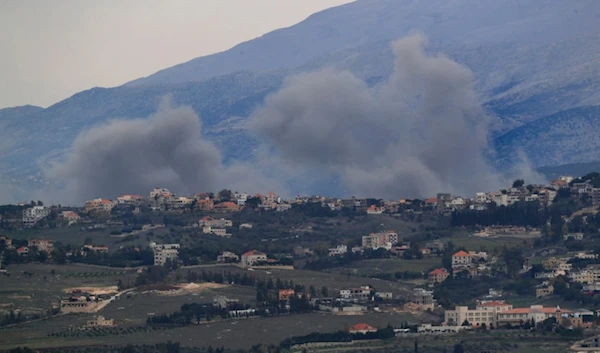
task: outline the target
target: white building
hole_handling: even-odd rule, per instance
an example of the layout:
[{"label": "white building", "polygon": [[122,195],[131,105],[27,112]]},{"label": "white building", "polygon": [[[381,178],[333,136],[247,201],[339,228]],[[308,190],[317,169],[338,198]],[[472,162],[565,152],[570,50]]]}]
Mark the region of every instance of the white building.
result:
[{"label": "white building", "polygon": [[267,261],[267,256],[266,254],[256,250],[252,250],[241,255],[241,263],[242,265],[247,267],[252,266],[258,263],[265,262]]},{"label": "white building", "polygon": [[239,256],[234,253],[226,251],[225,251],[220,255],[218,255],[217,260],[217,262],[222,263],[234,262],[238,262],[239,260]]},{"label": "white building", "polygon": [[328,256],[336,256],[346,254],[348,250],[348,247],[345,245],[339,245],[334,248],[332,248],[328,249]]},{"label": "white building", "polygon": [[166,263],[167,259],[176,260],[178,256],[178,250],[181,246],[178,244],[157,244],[151,241],[150,245],[154,252],[154,266],[161,266]]},{"label": "white building", "polygon": [[237,205],[240,206],[245,206],[245,204],[249,197],[249,195],[245,193],[238,193],[233,196],[236,198]]},{"label": "white building", "polygon": [[223,219],[224,218],[219,219],[215,219],[209,216],[206,216],[199,221],[199,226],[202,227],[208,227],[223,228],[232,227],[233,224],[231,220]]},{"label": "white building", "polygon": [[118,197],[117,198],[117,203],[120,205],[138,205],[143,201],[144,197],[140,195],[130,194],[126,194]]},{"label": "white building", "polygon": [[483,301],[478,303],[475,309],[470,309],[466,306],[456,306],[454,310],[446,310],[444,314],[445,318],[445,323],[450,326],[461,325],[466,321],[468,321],[470,325],[477,326],[484,324],[489,327],[491,325],[497,328],[497,314],[503,312],[514,309],[512,305],[501,301]]},{"label": "white building", "polygon": [[208,234],[212,234],[223,237],[231,237],[231,234],[226,232],[228,231],[227,230],[223,228],[216,228],[208,226],[204,226],[206,227],[203,227],[203,233]]},{"label": "white building", "polygon": [[50,208],[43,206],[33,206],[32,208],[28,208],[23,211],[23,226],[32,226],[36,223],[49,215],[51,211]]}]

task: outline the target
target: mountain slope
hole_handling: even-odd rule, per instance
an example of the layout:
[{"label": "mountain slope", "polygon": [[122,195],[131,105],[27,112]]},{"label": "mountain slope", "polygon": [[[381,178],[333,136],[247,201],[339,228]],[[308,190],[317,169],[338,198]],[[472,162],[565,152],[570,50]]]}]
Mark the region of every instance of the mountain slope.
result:
[{"label": "mountain slope", "polygon": [[194,59],[190,61],[161,71],[148,77],[132,81],[128,85],[141,85],[197,81],[241,70],[258,71],[297,67],[311,60],[328,54],[378,41],[389,41],[404,36],[414,29],[422,30],[433,42],[466,44],[472,47],[483,44],[520,43],[548,44],[584,35],[595,35],[599,29],[596,14],[600,7],[596,0],[565,1],[559,0],[522,1],[518,0],[430,0],[426,2],[418,0],[359,0],[353,3],[322,11],[294,26],[274,31],[254,40],[242,43],[225,52]]}]

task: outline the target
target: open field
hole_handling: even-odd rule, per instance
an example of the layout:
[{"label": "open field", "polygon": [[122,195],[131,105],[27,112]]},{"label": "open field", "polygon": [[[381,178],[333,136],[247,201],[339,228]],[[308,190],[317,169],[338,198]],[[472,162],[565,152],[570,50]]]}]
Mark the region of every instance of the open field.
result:
[{"label": "open field", "polygon": [[400,272],[405,271],[417,272],[426,271],[434,267],[439,267],[442,265],[441,261],[441,257],[432,257],[419,260],[407,260],[398,258],[382,259],[377,259],[363,260],[350,263],[346,266],[329,269],[327,272],[339,274],[349,274],[361,276],[370,276],[375,274]]},{"label": "open field", "polygon": [[478,237],[470,235],[461,235],[457,236],[454,236],[450,238],[440,239],[445,242],[450,241],[458,248],[464,247],[468,250],[478,251],[497,252],[501,250],[504,246],[509,247],[516,247],[514,246],[522,247],[529,242],[516,238],[490,238]]},{"label": "open field", "polygon": [[[90,287],[100,287],[115,286],[118,280],[133,281],[136,275],[135,271],[127,271],[119,269],[97,268],[80,265],[55,265],[22,264],[9,266],[11,276],[0,276],[0,313],[16,309],[23,310],[25,314],[38,313],[45,311],[58,304],[64,296],[64,291],[68,288],[85,286]],[[27,272],[32,276],[26,275]]]},{"label": "open field", "polygon": [[[0,330],[0,349],[8,349],[13,347],[26,345],[33,348],[109,344],[151,344],[163,342],[170,340],[180,342],[184,346],[224,346],[231,349],[246,348],[258,343],[269,344],[277,344],[291,335],[302,335],[317,331],[328,332],[339,330],[345,330],[356,323],[365,322],[379,326],[384,326],[388,324],[399,325],[405,321],[414,322],[414,318],[409,314],[372,313],[360,316],[340,316],[328,314],[312,313],[307,314],[217,322],[167,330],[144,332],[139,331],[128,334],[97,337],[49,337],[48,334],[68,324],[67,320],[72,316],[56,318],[47,321],[24,325],[18,332],[11,330]],[[77,319],[69,320],[75,324],[81,324],[84,320]]]},{"label": "open field", "polygon": [[[278,278],[282,280],[292,281],[296,284],[300,284],[306,287],[313,285],[316,289],[324,286],[328,287],[331,296],[334,291],[338,291],[345,288],[356,287],[364,285],[371,285],[380,291],[391,292],[395,295],[403,295],[408,294],[412,286],[406,283],[386,281],[374,278],[364,278],[339,274],[304,270],[256,269],[252,271],[234,266],[219,266],[221,267],[190,269],[200,274],[203,270],[209,272],[228,272],[246,274],[262,279],[273,279],[274,281]],[[183,277],[187,273],[187,269],[180,271]]]}]

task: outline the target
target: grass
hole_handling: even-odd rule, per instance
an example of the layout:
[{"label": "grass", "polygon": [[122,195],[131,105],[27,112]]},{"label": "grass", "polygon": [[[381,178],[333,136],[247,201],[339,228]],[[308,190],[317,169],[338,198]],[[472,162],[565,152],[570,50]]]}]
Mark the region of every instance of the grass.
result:
[{"label": "grass", "polygon": [[464,247],[468,250],[476,251],[499,252],[504,247],[520,247],[527,246],[528,242],[518,238],[486,238],[469,235],[460,235],[445,239],[441,239],[445,242],[450,241],[458,248]]}]

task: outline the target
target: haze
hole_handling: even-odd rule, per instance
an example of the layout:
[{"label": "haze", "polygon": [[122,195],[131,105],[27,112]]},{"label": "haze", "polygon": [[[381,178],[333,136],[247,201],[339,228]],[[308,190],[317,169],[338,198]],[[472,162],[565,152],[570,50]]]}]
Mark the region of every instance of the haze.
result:
[{"label": "haze", "polygon": [[2,75],[0,82],[0,108],[29,104],[46,107],[82,90],[97,86],[107,87],[116,86],[139,77],[146,76],[164,68],[201,56],[225,50],[239,43],[259,36],[275,29],[290,26],[301,21],[313,13],[334,6],[352,2],[347,0],[180,0],[169,1],[153,0],[102,1],[64,0],[59,2],[24,0],[0,0],[0,71]]}]

